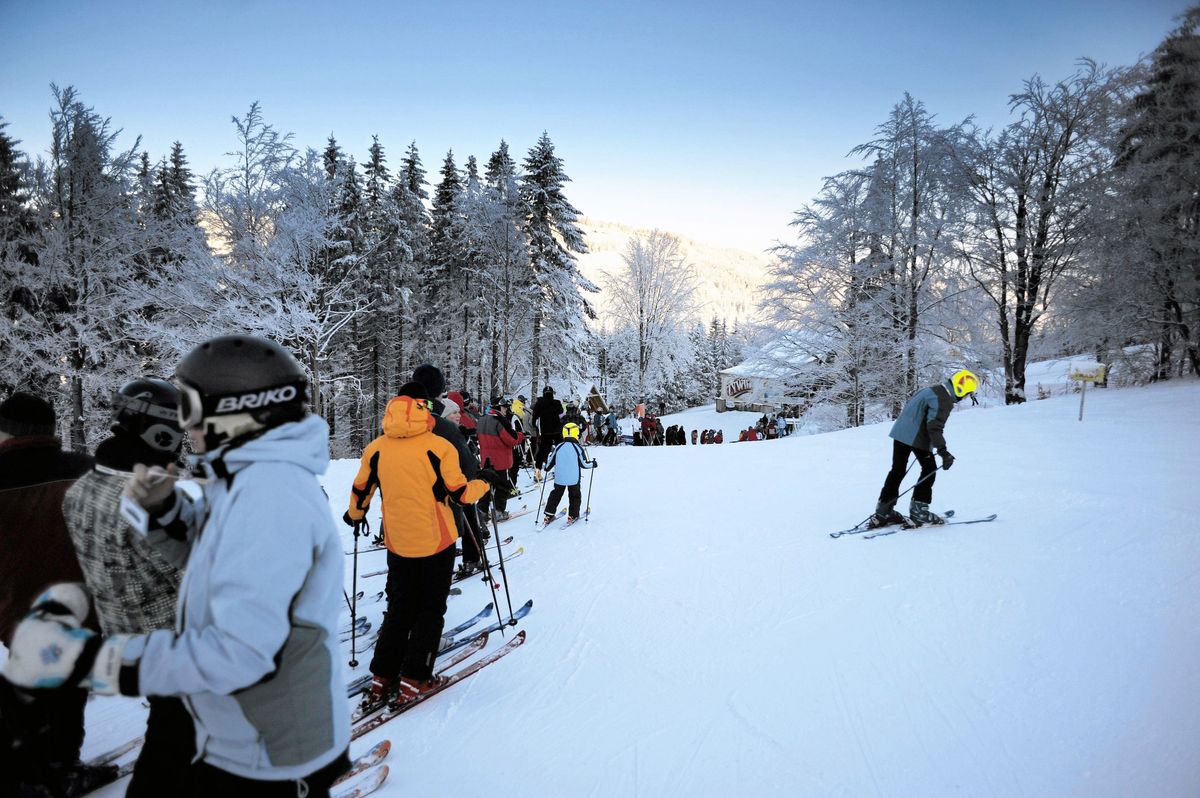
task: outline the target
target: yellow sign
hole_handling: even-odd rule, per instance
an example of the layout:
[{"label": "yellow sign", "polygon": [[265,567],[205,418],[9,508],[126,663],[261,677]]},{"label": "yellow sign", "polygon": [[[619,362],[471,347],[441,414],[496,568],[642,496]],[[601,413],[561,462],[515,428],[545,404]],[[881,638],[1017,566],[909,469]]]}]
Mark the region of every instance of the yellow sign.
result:
[{"label": "yellow sign", "polygon": [[1087,363],[1085,364],[1072,364],[1068,375],[1071,380],[1096,383],[1105,381],[1105,365],[1096,363]]}]

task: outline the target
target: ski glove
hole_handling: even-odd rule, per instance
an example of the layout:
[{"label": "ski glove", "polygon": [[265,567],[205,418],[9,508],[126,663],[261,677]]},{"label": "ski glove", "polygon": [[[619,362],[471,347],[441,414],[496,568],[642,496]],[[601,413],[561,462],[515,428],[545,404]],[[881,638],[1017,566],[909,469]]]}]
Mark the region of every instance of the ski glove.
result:
[{"label": "ski glove", "polygon": [[484,467],[478,473],[477,478],[481,479],[489,483],[493,489],[499,492],[508,492],[512,487],[506,476],[489,467]]},{"label": "ski glove", "polygon": [[594,459],[593,459],[590,464],[590,468],[594,469],[598,467],[598,461]]},{"label": "ski glove", "polygon": [[938,452],[942,459],[942,466],[943,470],[949,470],[955,461],[954,457],[947,449],[943,449]]},{"label": "ski glove", "polygon": [[[35,600],[30,612],[17,626],[13,636],[9,657],[3,668],[4,676],[14,685],[28,689],[48,689],[77,686],[105,694],[118,694],[122,668],[123,651],[131,636],[118,634],[107,638],[81,627],[89,612],[90,601],[82,585],[77,583],[60,583],[52,586]],[[135,683],[130,685],[133,694],[137,692]],[[136,682],[136,669],[131,669],[132,674]]]}]

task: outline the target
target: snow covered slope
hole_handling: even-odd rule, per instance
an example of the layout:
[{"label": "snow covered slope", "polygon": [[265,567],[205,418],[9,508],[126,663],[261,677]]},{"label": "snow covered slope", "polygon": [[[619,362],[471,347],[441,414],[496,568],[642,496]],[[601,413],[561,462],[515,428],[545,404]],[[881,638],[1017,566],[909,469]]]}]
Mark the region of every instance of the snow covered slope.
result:
[{"label": "snow covered slope", "polygon": [[[961,518],[999,512],[996,523],[917,530],[868,541],[826,535],[869,514],[891,457],[886,425],[774,441],[716,446],[599,449],[590,522],[535,533],[531,514],[501,526],[527,553],[507,566],[513,605],[535,599],[524,648],[354,744],[355,753],[384,736],[395,742],[385,796],[491,795],[496,796],[1196,796],[1200,786],[1200,633],[1195,615],[1200,586],[1200,531],[1195,494],[1200,463],[1200,383],[1090,393],[1084,423],[1076,422],[1077,397],[1063,397],[1010,408],[956,408],[946,432],[957,465],[937,477],[934,508],[955,508]],[[137,703],[97,698],[89,752],[140,731]],[[342,460],[326,475],[332,512],[340,516],[356,464]],[[482,582],[451,600],[447,622],[458,623],[492,599]],[[363,571],[382,567],[382,552],[360,557]]]}]

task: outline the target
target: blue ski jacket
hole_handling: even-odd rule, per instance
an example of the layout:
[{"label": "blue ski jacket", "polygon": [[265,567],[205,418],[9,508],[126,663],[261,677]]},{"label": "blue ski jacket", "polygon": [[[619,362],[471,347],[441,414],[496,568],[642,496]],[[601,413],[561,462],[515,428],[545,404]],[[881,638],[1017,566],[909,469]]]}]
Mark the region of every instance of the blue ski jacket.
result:
[{"label": "blue ski jacket", "polygon": [[955,403],[948,379],[945,383],[925,388],[919,391],[910,399],[890,430],[889,436],[918,450],[945,449],[946,445],[944,434],[944,426]]},{"label": "blue ski jacket", "polygon": [[547,463],[547,470],[553,465],[554,473],[554,480],[556,485],[570,486],[579,484],[581,477],[581,469],[587,469],[594,468],[595,463],[587,458],[585,450],[578,442],[572,439],[568,439],[557,445],[553,451]]},{"label": "blue ski jacket", "polygon": [[349,748],[350,722],[337,632],[342,601],[344,555],[328,502],[318,478],[328,467],[328,426],[319,416],[311,415],[300,421],[281,425],[234,449],[221,448],[196,458],[213,475],[195,501],[177,487],[175,504],[152,523],[150,538],[173,560],[187,563],[176,610],[175,630],[162,630],[132,639],[124,649],[124,665],[136,667],[137,692],[143,695],[180,695],[193,718],[198,756],[211,765],[244,778],[276,781],[302,778],[328,764]]}]

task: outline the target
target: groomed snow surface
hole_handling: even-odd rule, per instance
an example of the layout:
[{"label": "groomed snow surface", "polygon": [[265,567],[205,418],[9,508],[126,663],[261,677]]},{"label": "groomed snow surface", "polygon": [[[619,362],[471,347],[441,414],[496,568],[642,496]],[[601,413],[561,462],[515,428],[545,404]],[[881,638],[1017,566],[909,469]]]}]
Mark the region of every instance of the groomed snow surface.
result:
[{"label": "groomed snow surface", "polygon": [[[1194,796],[1200,793],[1200,502],[1200,383],[1089,392],[1085,420],[1077,422],[1078,397],[1061,397],[1015,407],[956,408],[946,430],[957,465],[937,478],[934,506],[968,518],[998,512],[996,523],[917,530],[868,541],[827,535],[862,520],[872,509],[892,452],[886,424],[775,441],[698,447],[598,448],[591,521],[535,533],[532,514],[499,527],[527,552],[506,565],[513,606],[534,598],[525,647],[353,744],[353,754],[386,737],[394,742],[385,796]],[[140,733],[144,711],[136,700],[99,698],[90,702],[87,755]],[[357,463],[339,460],[325,477],[333,515],[340,517]],[[474,579],[450,603],[447,625],[469,617],[493,597]],[[381,551],[360,557],[363,572],[385,567]],[[381,577],[359,581],[368,593],[384,588]],[[381,606],[368,604],[367,615],[377,624]],[[122,784],[100,794],[121,795]]]}]

